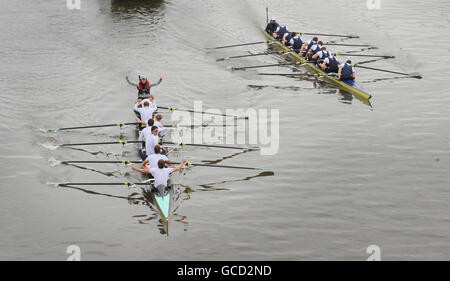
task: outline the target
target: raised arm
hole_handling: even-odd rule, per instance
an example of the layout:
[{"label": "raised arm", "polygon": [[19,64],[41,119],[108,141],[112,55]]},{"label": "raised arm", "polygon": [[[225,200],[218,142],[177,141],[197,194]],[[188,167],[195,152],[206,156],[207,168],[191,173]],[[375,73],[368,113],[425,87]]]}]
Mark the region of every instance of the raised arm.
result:
[{"label": "raised arm", "polygon": [[158,80],[158,82],[154,84],[150,84],[150,88],[153,87],[157,86],[161,83],[163,79],[161,75],[159,82]]},{"label": "raised arm", "polygon": [[138,87],[138,85],[137,84],[130,81],[128,77],[128,75],[127,73],[125,77],[126,79],[126,80],[129,84],[133,86]]},{"label": "raised arm", "polygon": [[181,170],[187,161],[187,160],[183,158],[182,161],[177,167],[173,168],[173,172],[176,172]]}]

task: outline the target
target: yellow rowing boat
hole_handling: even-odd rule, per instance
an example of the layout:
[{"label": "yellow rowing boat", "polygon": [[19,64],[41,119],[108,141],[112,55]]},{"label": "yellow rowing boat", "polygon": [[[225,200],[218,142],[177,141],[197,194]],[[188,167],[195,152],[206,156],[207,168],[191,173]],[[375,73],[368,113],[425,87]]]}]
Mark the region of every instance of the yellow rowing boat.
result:
[{"label": "yellow rowing boat", "polygon": [[[364,103],[370,105],[369,101],[371,97],[369,93],[358,84],[356,82],[352,82],[348,84],[332,76],[330,76],[325,72],[318,68],[314,65],[310,63],[307,63],[307,61],[294,52],[290,52],[286,54],[296,62],[304,66],[309,70],[317,74],[322,78],[337,88],[351,93],[360,100]],[[260,29],[267,38],[268,39],[273,42],[272,46],[279,50],[286,51],[286,52],[291,51],[288,47],[284,46],[281,42],[275,39],[262,28],[260,26]]]}]

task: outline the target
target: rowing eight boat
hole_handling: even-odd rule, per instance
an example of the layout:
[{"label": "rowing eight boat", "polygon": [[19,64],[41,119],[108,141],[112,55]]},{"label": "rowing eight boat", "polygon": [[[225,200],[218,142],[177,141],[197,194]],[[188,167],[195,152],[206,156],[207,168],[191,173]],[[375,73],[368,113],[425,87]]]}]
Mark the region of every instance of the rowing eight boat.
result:
[{"label": "rowing eight boat", "polygon": [[271,44],[272,48],[288,52],[288,56],[295,61],[305,66],[309,70],[318,74],[322,77],[328,82],[338,88],[351,93],[360,98],[364,99],[368,102],[370,100],[371,96],[367,91],[354,81],[348,82],[348,83],[341,81],[334,77],[329,75],[317,67],[295,53],[291,51],[288,47],[284,46],[281,42],[275,39],[262,28],[260,26],[260,29],[267,38],[274,43]]}]

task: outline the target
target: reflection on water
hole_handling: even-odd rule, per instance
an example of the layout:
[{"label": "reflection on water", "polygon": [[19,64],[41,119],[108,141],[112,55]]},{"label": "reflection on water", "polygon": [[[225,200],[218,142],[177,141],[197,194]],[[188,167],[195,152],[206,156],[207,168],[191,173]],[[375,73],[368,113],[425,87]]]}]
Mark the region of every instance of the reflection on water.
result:
[{"label": "reflection on water", "polygon": [[152,15],[150,23],[156,23],[164,16],[163,12],[165,0],[111,0],[111,11],[112,15],[116,18],[123,19],[128,19],[133,18],[137,16],[145,16]]}]

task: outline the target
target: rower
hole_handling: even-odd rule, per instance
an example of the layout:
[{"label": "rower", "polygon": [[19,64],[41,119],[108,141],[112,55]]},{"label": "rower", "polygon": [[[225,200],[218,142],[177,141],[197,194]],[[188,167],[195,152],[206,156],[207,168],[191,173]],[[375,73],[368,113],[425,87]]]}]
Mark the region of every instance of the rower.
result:
[{"label": "rower", "polygon": [[138,168],[134,165],[131,166],[131,169],[145,174],[150,174],[153,176],[154,180],[154,186],[158,189],[159,186],[167,187],[171,173],[176,172],[181,170],[185,164],[186,164],[187,160],[183,158],[180,164],[174,168],[170,168],[166,167],[166,164],[165,160],[161,159],[157,162],[157,167],[153,168],[149,168],[148,166],[143,168]]},{"label": "rower", "polygon": [[[136,121],[141,123],[141,124],[145,126],[147,124],[148,120],[153,118],[153,114],[156,110],[156,108],[149,98],[144,100],[136,103],[134,107],[134,111],[138,114],[136,118]],[[141,107],[138,106],[140,105]]]},{"label": "rower", "polygon": [[166,155],[162,154],[161,153],[161,146],[159,145],[155,145],[154,152],[154,154],[150,154],[146,159],[144,162],[146,162],[149,164],[149,168],[156,168],[159,160],[163,159],[166,163],[171,163]]},{"label": "rower", "polygon": [[157,86],[161,83],[163,78],[161,76],[160,79],[157,83],[153,84],[150,83],[145,76],[139,75],[139,80],[138,84],[134,83],[131,82],[128,78],[128,73],[125,77],[128,83],[133,86],[137,87],[138,91],[138,100],[141,100],[148,97],[150,95],[150,91],[151,87]]},{"label": "rower", "polygon": [[[159,144],[160,140],[159,136],[158,135],[158,127],[153,125],[154,126],[148,127],[147,127],[143,130],[142,130],[138,140],[141,141],[145,141],[145,154],[143,158],[147,158],[148,155],[153,154],[155,153],[154,148],[155,150],[155,146]],[[168,153],[168,149],[164,147],[161,147],[161,153],[165,155]]]},{"label": "rower", "polygon": [[279,23],[278,25],[276,18],[272,18],[268,24],[267,25],[265,30],[268,34],[272,35],[277,29],[279,27]]},{"label": "rower", "polygon": [[293,49],[297,54],[299,54],[302,46],[303,46],[303,41],[299,33],[293,32],[291,34],[291,38],[289,42],[289,47]]},{"label": "rower", "polygon": [[346,82],[348,81],[349,82],[354,81],[354,80],[356,77],[356,73],[354,67],[350,64],[352,64],[351,60],[349,60],[345,63],[340,65],[339,68],[337,78],[342,81]]},{"label": "rower", "polygon": [[313,44],[309,50],[307,52],[305,56],[305,59],[306,57],[308,61],[315,61],[312,57],[320,51],[323,45],[323,42],[319,40],[317,44]]},{"label": "rower", "polygon": [[286,36],[289,34],[287,26],[281,25],[279,26],[278,26],[276,30],[273,34],[273,37],[277,40],[281,41],[284,45],[285,44]]},{"label": "rower", "polygon": [[323,62],[319,64],[319,65],[324,72],[329,73],[338,73],[339,69],[339,63],[335,56],[333,56],[330,52],[329,56],[324,59]]},{"label": "rower", "polygon": [[322,46],[320,51],[319,51],[315,54],[312,56],[312,60],[315,61],[323,60],[329,56],[330,54],[326,49],[326,47],[324,46]]},{"label": "rower", "polygon": [[300,55],[303,57],[306,57],[306,55],[313,46],[318,44],[318,37],[313,37],[312,40],[308,41],[304,43],[301,49]]},{"label": "rower", "polygon": [[154,126],[156,126],[158,127],[158,131],[160,136],[163,136],[165,131],[168,129],[166,128],[162,125],[160,121],[162,120],[163,116],[160,114],[156,114],[154,117]]}]

